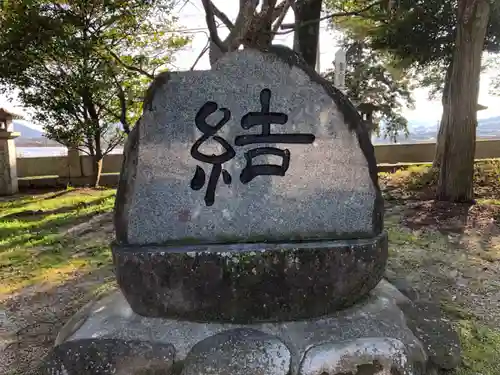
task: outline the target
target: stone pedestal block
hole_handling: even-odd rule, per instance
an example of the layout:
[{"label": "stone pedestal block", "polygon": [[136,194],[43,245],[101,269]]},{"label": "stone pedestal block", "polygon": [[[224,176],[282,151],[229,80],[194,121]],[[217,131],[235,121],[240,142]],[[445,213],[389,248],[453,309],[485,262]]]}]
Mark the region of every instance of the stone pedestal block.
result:
[{"label": "stone pedestal block", "polygon": [[20,136],[20,133],[0,130],[0,195],[12,195],[18,193],[18,188],[16,158],[16,151],[14,141],[14,139]]},{"label": "stone pedestal block", "polygon": [[[125,374],[130,375],[151,373],[193,375],[251,375],[258,374],[287,375],[346,375],[377,374],[420,375],[429,374],[438,369],[457,365],[460,355],[457,336],[445,336],[438,341],[427,340],[425,333],[441,332],[449,324],[443,319],[414,319],[422,310],[386,281],[382,281],[363,302],[342,311],[315,319],[247,324],[207,323],[175,319],[142,317],[134,312],[122,293],[118,291],[86,307],[64,326],[57,339],[56,348],[41,367],[41,374],[64,375]],[[79,356],[63,354],[76,351],[83,353]],[[103,357],[108,366],[103,368]]]}]

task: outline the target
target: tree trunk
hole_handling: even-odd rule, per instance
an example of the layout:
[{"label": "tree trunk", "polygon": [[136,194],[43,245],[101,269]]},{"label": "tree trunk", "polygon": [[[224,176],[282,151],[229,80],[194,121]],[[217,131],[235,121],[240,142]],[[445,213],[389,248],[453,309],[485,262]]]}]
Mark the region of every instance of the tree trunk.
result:
[{"label": "tree trunk", "polygon": [[442,104],[443,110],[442,117],[440,123],[439,129],[436,140],[436,146],[435,155],[433,163],[433,168],[439,168],[441,160],[443,156],[444,146],[444,136],[445,132],[446,120],[447,116],[449,116],[450,109],[448,105],[450,93],[450,85],[453,67],[452,62],[449,63],[447,70],[445,80],[442,96]]},{"label": "tree trunk", "polygon": [[99,187],[100,180],[101,176],[103,157],[104,157],[101,146],[101,133],[98,126],[94,134],[95,152],[92,156],[93,160],[92,180],[91,182],[93,187],[95,188]]},{"label": "tree trunk", "polygon": [[489,18],[490,6],[487,0],[459,0],[457,12],[457,28],[456,43],[448,97],[444,109],[447,113],[443,117],[443,152],[439,161],[440,169],[437,191],[437,199],[460,202],[469,202],[473,200],[473,180],[475,145],[477,121],[477,110],[482,52]]},{"label": "tree trunk", "polygon": [[[319,34],[320,30],[320,23],[322,0],[312,0],[303,2],[303,5],[297,5],[295,23],[299,26],[297,32],[298,51],[309,66],[315,69],[318,55]],[[307,25],[300,27],[302,23],[307,23]]]},{"label": "tree trunk", "polygon": [[102,169],[103,157],[101,156],[94,155],[92,158],[92,169],[91,186],[95,188],[99,187]]},{"label": "tree trunk", "polygon": [[212,67],[219,58],[222,57],[223,53],[219,47],[213,42],[211,40],[209,48],[209,58],[210,64]]}]

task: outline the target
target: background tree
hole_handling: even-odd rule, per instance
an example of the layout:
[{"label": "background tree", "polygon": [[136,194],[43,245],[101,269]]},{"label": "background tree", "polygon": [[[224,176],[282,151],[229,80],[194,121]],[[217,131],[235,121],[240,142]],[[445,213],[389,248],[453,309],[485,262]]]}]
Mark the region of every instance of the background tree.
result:
[{"label": "background tree", "polygon": [[294,7],[295,16],[296,50],[304,59],[309,66],[316,67],[319,43],[320,21],[323,0],[310,0],[308,1],[298,1]]},{"label": "background tree", "polygon": [[0,11],[0,82],[4,87],[18,89],[21,102],[34,110],[35,118],[43,124],[47,136],[69,147],[75,147],[93,157],[93,184],[98,185],[104,156],[123,141],[124,136],[142,112],[142,97],[148,83],[159,71],[167,69],[174,52],[187,43],[187,38],[174,36],[170,31],[176,20],[168,15],[173,5],[172,1],[115,0],[56,0],[49,2],[33,0],[13,0]]},{"label": "background tree", "polygon": [[476,141],[477,115],[482,53],[490,15],[490,3],[486,0],[458,0],[456,25],[455,48],[445,89],[445,104],[443,108],[443,116],[440,128],[441,138],[438,137],[438,147],[442,147],[441,151],[437,153],[438,163],[440,170],[437,191],[437,199],[468,202],[473,200],[473,189],[474,161]]},{"label": "background tree", "polygon": [[[338,17],[361,13],[370,7],[360,8],[354,7],[355,9],[348,12],[338,12],[333,15],[320,17],[321,13],[323,0],[239,0],[239,12],[235,22],[231,21],[222,11],[215,6],[211,0],[202,0],[205,11],[207,26],[209,30],[211,43],[210,54],[211,64],[215,61],[224,53],[237,50],[240,46],[264,49],[271,45],[272,41],[277,34],[296,33],[296,44],[297,50],[308,64],[314,68],[316,62],[319,34],[319,25],[321,21],[331,17]],[[217,17],[230,31],[229,35],[222,41],[218,34],[215,20]],[[295,12],[296,21],[292,24],[282,25],[283,20],[290,8]],[[392,0],[380,0],[375,3],[387,10],[392,5]]]},{"label": "background tree", "polygon": [[[441,167],[446,160],[447,166],[440,168],[441,178],[439,179],[438,198],[459,201],[472,199],[473,156],[475,147],[475,130],[477,123],[477,93],[476,89],[479,79],[481,55],[482,50],[495,51],[500,50],[500,4],[494,1],[482,0],[438,0],[434,1],[416,0],[400,0],[392,11],[392,16],[389,20],[385,18],[383,9],[375,6],[360,17],[341,20],[337,24],[363,40],[368,40],[370,48],[391,53],[402,67],[413,69],[421,84],[431,88],[431,93],[442,93],[443,112],[436,150],[435,167]],[[325,0],[328,6],[336,6],[353,7],[352,2],[344,0]]]},{"label": "background tree", "polygon": [[495,55],[488,56],[486,66],[490,71],[493,75],[492,74],[489,90],[490,94],[500,96],[500,54],[493,54]]},{"label": "background tree", "polygon": [[[345,39],[344,47],[347,51],[347,63],[345,75],[346,87],[346,95],[356,104],[372,105],[375,110],[373,114],[373,130],[377,136],[382,135],[395,141],[397,136],[402,133],[408,135],[408,122],[402,113],[404,108],[413,108],[414,100],[412,95],[411,74],[395,66],[390,54],[368,48],[365,42]],[[334,70],[328,70],[325,76],[329,81],[334,82]]]},{"label": "background tree", "polygon": [[[205,12],[207,25],[210,37],[210,51],[209,49],[210,62],[213,63],[224,53],[237,50],[242,45],[262,49],[270,45],[277,29],[281,23],[293,0],[283,0],[277,6],[277,0],[266,0],[258,12],[257,8],[259,4],[259,0],[239,0],[239,11],[235,22],[231,21],[228,16],[215,6],[211,0],[202,0]],[[215,16],[230,30],[229,35],[222,41],[218,34]]]}]

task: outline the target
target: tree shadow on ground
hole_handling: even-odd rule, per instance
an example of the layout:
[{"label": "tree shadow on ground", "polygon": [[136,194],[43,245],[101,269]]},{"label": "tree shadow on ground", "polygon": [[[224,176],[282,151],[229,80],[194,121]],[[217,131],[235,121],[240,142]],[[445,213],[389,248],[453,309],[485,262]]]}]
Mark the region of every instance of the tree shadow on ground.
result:
[{"label": "tree shadow on ground", "polygon": [[[61,202],[49,203],[50,209],[30,216],[19,216],[16,220],[1,218],[0,240],[3,239],[0,251],[4,291],[2,306],[13,324],[9,324],[0,314],[0,345],[0,373],[19,374],[28,374],[31,367],[43,357],[52,345],[57,334],[65,322],[81,307],[109,282],[114,282],[109,247],[113,237],[111,209],[112,195],[101,195],[93,196],[96,192],[90,191],[85,203],[79,203],[68,206],[60,206],[72,202],[64,197]],[[58,198],[70,192],[60,191],[52,194],[40,195],[30,200],[26,204],[31,204],[37,200]],[[4,350],[3,346],[6,329],[10,334],[10,344]],[[22,207],[25,202],[21,201],[18,207]],[[86,194],[79,191],[72,191],[78,194]]]},{"label": "tree shadow on ground", "polygon": [[441,234],[447,236],[454,236],[456,241],[460,242],[468,232],[474,231],[480,237],[478,243],[483,251],[490,251],[492,244],[491,237],[500,235],[500,206],[489,204],[479,204],[457,203],[434,201],[414,201],[406,203],[404,213],[401,220],[401,224],[413,230],[428,229],[436,230]]},{"label": "tree shadow on ground", "polygon": [[438,230],[442,234],[448,234],[450,233],[461,234],[469,224],[469,214],[472,204],[456,204],[452,203],[435,201],[429,201],[407,202],[405,212],[403,218],[403,224],[411,229],[423,229],[431,227]]},{"label": "tree shadow on ground", "polygon": [[27,192],[22,192],[18,194],[12,196],[0,197],[0,204],[8,204],[8,209],[15,209],[23,207],[27,205],[39,202],[57,198],[72,192],[72,190],[59,190],[55,191],[52,189],[50,190],[40,190],[32,191],[31,193]]},{"label": "tree shadow on ground", "polygon": [[[53,242],[61,231],[89,221],[102,214],[109,211],[109,208],[103,207],[99,207],[111,197],[100,197],[90,201],[79,203],[50,210],[38,212],[29,216],[22,216],[17,219],[17,225],[7,226],[0,229],[0,238],[3,242],[0,246],[0,253],[5,250],[9,250],[15,247],[26,245],[33,242]],[[6,217],[1,217],[0,221],[7,222]]]},{"label": "tree shadow on ground", "polygon": [[15,220],[22,219],[25,221],[35,221],[40,220],[43,216],[67,213],[84,208],[87,208],[100,205],[110,198],[108,197],[103,197],[95,199],[89,202],[79,202],[73,205],[68,206],[64,206],[52,209],[46,210],[26,210],[17,212],[1,217],[2,220]]}]

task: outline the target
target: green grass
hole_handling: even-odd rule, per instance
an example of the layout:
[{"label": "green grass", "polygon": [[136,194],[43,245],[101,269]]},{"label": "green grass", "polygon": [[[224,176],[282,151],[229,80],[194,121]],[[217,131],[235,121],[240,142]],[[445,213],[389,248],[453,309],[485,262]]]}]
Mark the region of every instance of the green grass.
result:
[{"label": "green grass", "polygon": [[498,360],[500,357],[500,331],[479,323],[477,317],[462,307],[457,306],[456,303],[449,301],[441,301],[441,306],[444,313],[454,321],[454,326],[460,338],[462,353],[462,362],[457,372],[457,375],[498,375],[500,372],[500,364]]},{"label": "green grass", "polygon": [[[111,238],[97,238],[98,231],[94,231],[90,236],[77,236],[66,233],[68,229],[78,224],[86,222],[96,215],[112,211],[115,197],[115,190],[66,189],[62,191],[26,196],[19,196],[0,199],[0,277],[2,281],[0,288],[0,295],[12,294],[30,285],[45,283],[56,284],[69,280],[75,271],[90,271],[111,265],[111,258],[109,246]],[[478,322],[477,318],[464,307],[450,301],[442,301],[443,312],[453,320],[461,339],[463,354],[463,362],[457,375],[498,375],[500,371],[500,331],[488,327]],[[386,218],[386,228],[389,233],[391,256],[399,258],[409,264],[416,261],[409,250],[413,248],[425,249],[430,255],[437,250],[444,251],[448,245],[448,240],[444,235],[433,231],[415,231],[402,227],[396,216]],[[114,279],[99,285],[94,292],[99,295],[115,287]],[[420,175],[426,168],[422,168],[412,174]],[[491,202],[483,202],[491,204],[499,204]]]},{"label": "green grass", "polygon": [[[406,199],[410,198],[415,199],[433,199],[439,178],[439,171],[430,164],[415,164],[397,170],[393,172],[380,172],[379,176],[384,196],[388,199]],[[475,199],[480,203],[498,205],[500,201],[500,159],[484,159],[482,160],[476,160],[474,166],[474,185]]]},{"label": "green grass", "polygon": [[461,320],[456,323],[456,328],[460,336],[462,349],[462,364],[458,371],[458,375],[474,375],[478,374],[485,375],[498,375],[500,372],[500,331],[480,324],[472,320]]},{"label": "green grass", "polygon": [[75,270],[91,270],[111,263],[109,244],[104,241],[81,240],[65,232],[70,228],[78,224],[86,222],[96,215],[113,210],[115,190],[67,190],[29,196],[19,196],[14,199],[0,200],[0,277],[2,281],[0,288],[0,295],[14,292],[24,287],[43,282],[60,282],[70,277]]},{"label": "green grass", "polygon": [[476,200],[478,204],[489,205],[493,205],[495,206],[500,205],[500,199],[478,199]]}]

